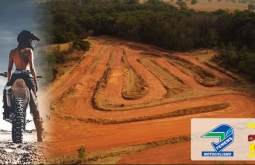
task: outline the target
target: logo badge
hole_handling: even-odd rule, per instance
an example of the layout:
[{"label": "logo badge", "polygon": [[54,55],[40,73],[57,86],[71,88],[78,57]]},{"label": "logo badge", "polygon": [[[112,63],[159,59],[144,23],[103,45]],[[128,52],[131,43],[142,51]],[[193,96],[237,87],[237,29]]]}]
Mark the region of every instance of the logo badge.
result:
[{"label": "logo badge", "polygon": [[211,144],[213,148],[215,151],[202,151],[202,156],[205,157],[232,157],[234,156],[234,152],[232,151],[223,151],[224,149],[234,142],[234,131],[232,127],[230,125],[226,124],[220,124],[220,125],[203,135],[202,134],[201,138],[217,138],[220,140],[217,142],[211,142]]}]

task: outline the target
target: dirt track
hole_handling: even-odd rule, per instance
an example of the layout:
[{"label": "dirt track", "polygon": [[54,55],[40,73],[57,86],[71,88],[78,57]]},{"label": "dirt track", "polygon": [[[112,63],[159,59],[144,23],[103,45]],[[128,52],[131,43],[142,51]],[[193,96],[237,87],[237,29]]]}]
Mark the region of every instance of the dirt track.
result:
[{"label": "dirt track", "polygon": [[[42,98],[46,114],[50,114],[51,118],[51,124],[55,126],[50,133],[53,139],[50,143],[53,147],[53,155],[75,154],[80,146],[85,146],[87,152],[98,151],[113,148],[122,147],[187,135],[185,136],[190,136],[190,119],[196,117],[236,118],[251,117],[255,117],[254,109],[255,107],[255,102],[246,95],[236,91],[235,88],[239,85],[237,81],[218,71],[208,67],[194,58],[185,56],[180,53],[171,53],[161,50],[153,48],[147,45],[139,44],[108,37],[102,37],[98,38],[91,38],[88,40],[92,43],[90,51],[85,53],[83,58],[71,73],[67,72],[46,91],[42,94]],[[183,154],[183,158],[178,160],[175,154],[183,144],[183,143],[173,145],[176,147],[160,147],[148,150],[134,155],[135,159],[130,157],[126,157],[119,161],[121,163],[191,163],[189,152]],[[209,87],[197,82],[192,74],[197,73],[185,73],[179,66],[172,65],[167,56],[175,56],[188,61],[194,65],[206,70],[217,77],[222,83]],[[184,110],[195,107],[208,106],[212,106],[222,103],[228,103],[227,108],[221,109],[214,111],[174,117],[167,117],[160,119],[153,119],[153,116],[159,115],[180,110]],[[126,99],[122,97],[123,89],[128,90],[133,90],[134,83],[131,81],[131,87],[127,88],[125,81],[129,81],[134,75],[138,75],[145,82],[144,95],[138,97],[132,96],[133,99]],[[152,120],[145,120],[137,122],[132,122],[120,124],[110,124],[104,125],[94,121],[102,119],[121,120],[137,118],[146,116],[152,116]],[[150,156],[150,159],[144,159],[150,151],[160,153],[161,157],[172,155],[176,161],[168,162],[169,158],[160,162],[157,156]],[[124,52],[127,60],[130,66],[136,73],[128,76],[124,72],[127,66],[122,59]],[[205,81],[210,80],[205,74],[201,78]],[[187,150],[190,150],[190,145],[185,145]],[[167,148],[167,152],[163,151]]]}]

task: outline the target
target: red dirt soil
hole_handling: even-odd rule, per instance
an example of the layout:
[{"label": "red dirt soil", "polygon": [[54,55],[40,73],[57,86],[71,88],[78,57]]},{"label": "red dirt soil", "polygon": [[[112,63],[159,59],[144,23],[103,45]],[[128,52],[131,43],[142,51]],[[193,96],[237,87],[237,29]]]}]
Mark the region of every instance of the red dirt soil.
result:
[{"label": "red dirt soil", "polygon": [[[166,139],[179,136],[190,135],[190,124],[192,118],[247,118],[254,117],[255,101],[245,94],[235,91],[235,87],[239,85],[236,81],[230,78],[226,75],[206,66],[194,58],[185,56],[180,53],[171,53],[171,55],[175,55],[185,59],[196,65],[206,69],[218,76],[224,82],[220,86],[208,87],[203,86],[195,81],[192,77],[185,74],[177,68],[169,63],[162,57],[156,57],[140,53],[143,52],[148,52],[162,55],[170,52],[153,48],[150,46],[105,36],[105,37],[88,38],[92,44],[90,51],[84,54],[85,57],[73,71],[71,74],[67,73],[64,75],[47,90],[41,93],[41,104],[45,110],[43,114],[50,114],[51,120],[46,122],[46,129],[50,137],[49,143],[52,145],[52,156],[71,154],[76,154],[79,147],[86,146],[86,152],[98,151],[112,148],[121,147],[153,141]],[[173,98],[168,102],[149,107],[122,111],[104,111],[95,109],[92,104],[93,97],[96,87],[97,82],[100,81],[107,67],[107,63],[111,53],[116,52],[109,79],[105,87],[103,94],[109,104],[114,105],[134,105],[142,103],[146,104],[158,100],[164,100],[166,90],[160,80],[140,63],[136,59],[145,57],[155,61],[175,76],[182,80],[184,84],[177,86],[186,88],[191,90],[195,89],[206,93],[215,92],[210,96],[206,96],[199,98]],[[225,109],[212,112],[195,114],[191,115],[129,123],[104,125],[60,118],[50,108],[51,102],[55,101],[74,84],[79,84],[76,91],[65,97],[64,102],[56,102],[56,110],[63,115],[71,115],[75,117],[113,119],[124,119],[142,116],[148,116],[165,113],[188,108],[223,103],[230,103],[229,107]],[[195,163],[190,160],[190,142],[183,142],[183,143],[155,148],[138,153],[132,154],[121,159],[118,163],[136,164],[140,163],[144,164],[149,163],[174,163]],[[122,87],[124,79],[122,71],[123,65],[121,60],[123,53],[123,48],[126,52],[126,56],[130,64],[135,70],[145,81],[148,85],[149,91],[147,95],[139,99],[133,100],[125,100],[121,95]],[[100,59],[95,69],[92,73],[84,73],[85,70],[95,58]],[[177,154],[179,150],[185,146],[187,152],[184,152],[181,156]]]}]

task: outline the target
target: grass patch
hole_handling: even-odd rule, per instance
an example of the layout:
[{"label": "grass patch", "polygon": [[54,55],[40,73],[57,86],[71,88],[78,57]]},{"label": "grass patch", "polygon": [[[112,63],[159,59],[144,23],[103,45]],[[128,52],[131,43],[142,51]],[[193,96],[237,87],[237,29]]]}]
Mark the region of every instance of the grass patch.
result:
[{"label": "grass patch", "polygon": [[139,54],[150,55],[156,57],[161,57],[161,55],[153,53],[147,52],[142,52]]},{"label": "grass patch", "polygon": [[240,82],[242,81],[240,80],[238,79],[240,78],[238,78],[232,74],[230,73],[226,70],[222,69],[218,66],[215,66],[211,64],[208,62],[204,62],[205,66],[206,64],[207,66],[219,71],[220,72],[225,74],[231,78]]},{"label": "grass patch", "polygon": [[[79,163],[86,164],[97,164],[101,163],[104,164],[108,164],[109,160],[116,160],[116,161],[124,156],[134,153],[144,151],[149,149],[163,146],[176,144],[189,141],[191,140],[190,136],[177,136],[179,137],[174,137],[163,140],[153,141],[145,143],[127,146],[125,147],[114,148],[106,150],[88,153],[87,152],[85,158],[83,158],[81,162],[77,155],[68,155],[50,158],[48,158],[42,163],[49,164],[75,164]],[[111,162],[111,164],[115,164],[117,162]]]},{"label": "grass patch", "polygon": [[[75,84],[68,88],[69,89],[62,93],[62,94],[59,98],[58,96],[58,100],[62,103],[64,103],[65,99],[69,97],[73,97],[76,92],[78,91],[77,87],[78,85],[82,85],[83,87],[83,84],[79,83],[75,83]],[[54,107],[55,109],[55,104]]]},{"label": "grass patch", "polygon": [[134,68],[131,66],[127,59],[126,54],[123,50],[123,54],[122,61],[125,65],[125,67],[123,70],[124,78],[125,76],[122,92],[122,97],[125,99],[132,100],[136,99],[141,98],[147,94],[148,92],[148,86],[144,80],[140,75],[138,75]]},{"label": "grass patch", "polygon": [[153,74],[157,77],[164,86],[167,91],[167,93],[165,96],[165,97],[169,97],[174,96],[178,94],[183,92],[184,90],[180,88],[174,88],[171,86],[177,84],[175,85],[183,84],[183,83],[180,79],[173,75],[166,69],[159,66],[156,62],[146,58],[141,58],[143,59],[138,59],[138,63],[139,62],[143,65]]},{"label": "grass patch", "polygon": [[204,86],[209,86],[207,87],[216,86],[222,84],[222,80],[210,72],[205,69],[195,65],[192,63],[184,59],[180,58],[176,56],[168,55],[164,55],[168,62],[180,69],[182,72],[193,77],[198,83]]},{"label": "grass patch", "polygon": [[111,67],[114,61],[115,56],[116,52],[117,51],[113,51],[110,55],[110,57],[106,65],[109,67]]},{"label": "grass patch", "polygon": [[105,87],[109,79],[109,76],[111,72],[111,70],[109,67],[104,73],[100,81],[99,80],[96,86],[95,91],[93,95],[92,104],[95,109],[98,109],[105,110],[103,105],[108,104],[108,103],[103,94],[104,92]]}]

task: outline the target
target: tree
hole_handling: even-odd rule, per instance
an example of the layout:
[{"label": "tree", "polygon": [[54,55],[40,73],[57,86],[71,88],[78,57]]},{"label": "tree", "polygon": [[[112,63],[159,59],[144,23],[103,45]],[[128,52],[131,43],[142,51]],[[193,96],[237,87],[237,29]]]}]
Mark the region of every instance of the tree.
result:
[{"label": "tree", "polygon": [[242,72],[248,75],[249,77],[250,75],[251,80],[255,81],[255,64],[254,66],[255,60],[255,54],[249,51],[248,51],[246,47],[243,47],[239,52],[239,53],[241,57],[239,61],[238,69]]},{"label": "tree", "polygon": [[113,0],[113,4],[114,3],[118,4],[121,3],[121,0]]},{"label": "tree", "polygon": [[181,6],[181,5],[183,1],[184,0],[177,0],[176,3],[177,5]]},{"label": "tree", "polygon": [[139,0],[124,0],[124,3],[131,4],[138,4],[139,2]]},{"label": "tree", "polygon": [[248,4],[248,10],[250,11],[255,10],[255,5],[253,4]]},{"label": "tree", "polygon": [[217,44],[217,43],[220,37],[219,37],[216,29],[212,28],[213,29],[209,29],[207,33],[202,40],[207,48],[207,54],[209,50],[212,46],[218,45]]},{"label": "tree", "polygon": [[196,4],[198,1],[199,0],[191,0],[191,4]]},{"label": "tree", "polygon": [[160,3],[160,0],[148,0],[148,2],[153,4]]},{"label": "tree", "polygon": [[79,159],[83,159],[85,156],[85,149],[82,145],[78,150],[77,148],[78,153],[78,157]]},{"label": "tree", "polygon": [[90,45],[91,45],[88,41],[84,41],[79,39],[77,40],[75,40],[72,44],[72,48],[75,49],[79,50],[79,51],[83,50],[81,51],[88,51],[90,49]]},{"label": "tree", "polygon": [[188,7],[186,2],[181,2],[180,5],[180,9],[183,10],[188,10]]}]

